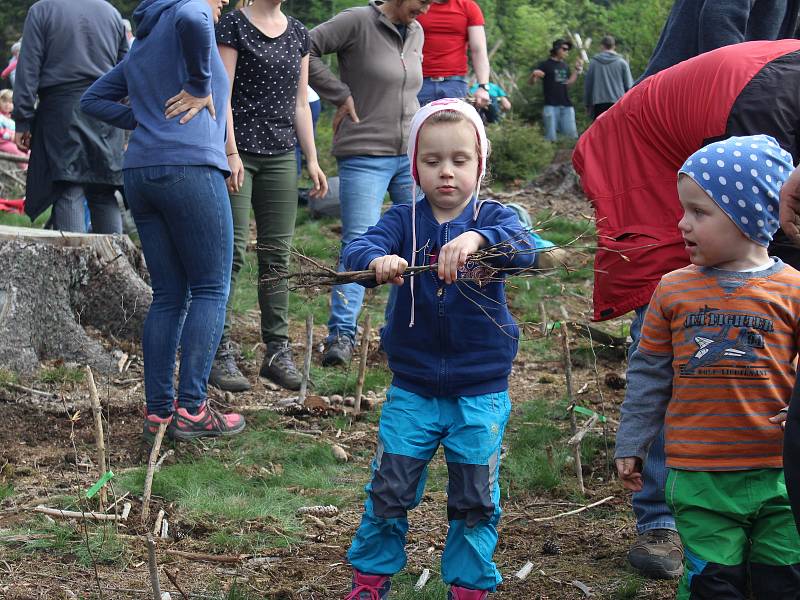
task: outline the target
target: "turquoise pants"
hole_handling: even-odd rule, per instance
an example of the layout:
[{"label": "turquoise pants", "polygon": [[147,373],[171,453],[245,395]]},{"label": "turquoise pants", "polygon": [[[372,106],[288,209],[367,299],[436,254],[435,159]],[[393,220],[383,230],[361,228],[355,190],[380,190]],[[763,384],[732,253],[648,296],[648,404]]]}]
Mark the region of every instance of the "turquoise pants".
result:
[{"label": "turquoise pants", "polygon": [[503,434],[511,409],[508,391],[474,396],[426,397],[392,386],[387,394],[380,421],[378,447],[372,466],[372,479],[366,487],[368,495],[362,520],[347,556],[353,567],[367,574],[393,575],[406,565],[405,545],[408,528],[407,511],[418,505],[424,492],[428,464],[441,443],[444,448],[449,477],[447,510],[450,525],[442,560],[442,577],[445,583],[477,590],[494,590],[502,579],[492,558],[498,537],[496,528],[500,518],[499,459]]}]

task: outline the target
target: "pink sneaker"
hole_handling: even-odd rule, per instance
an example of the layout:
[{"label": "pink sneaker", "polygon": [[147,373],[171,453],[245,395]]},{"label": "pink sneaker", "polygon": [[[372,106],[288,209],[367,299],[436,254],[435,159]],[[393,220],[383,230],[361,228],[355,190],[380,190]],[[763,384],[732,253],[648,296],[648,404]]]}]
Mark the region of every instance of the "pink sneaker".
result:
[{"label": "pink sneaker", "polygon": [[484,590],[474,590],[457,586],[451,586],[451,587],[448,593],[448,600],[486,600],[489,592]]},{"label": "pink sneaker", "polygon": [[168,433],[173,439],[184,440],[205,437],[227,436],[239,433],[245,428],[245,419],[241,414],[235,413],[223,414],[211,408],[208,403],[204,402],[199,413],[192,416],[185,408],[179,407],[173,415],[173,420]]},{"label": "pink sneaker", "polygon": [[155,415],[149,415],[145,414],[142,436],[142,443],[148,447],[152,447],[154,441],[160,425],[162,422],[166,422],[169,426],[172,420],[172,416],[162,418]]},{"label": "pink sneaker", "polygon": [[383,575],[368,575],[353,568],[353,573],[352,590],[345,600],[387,600],[391,587],[391,577]]}]

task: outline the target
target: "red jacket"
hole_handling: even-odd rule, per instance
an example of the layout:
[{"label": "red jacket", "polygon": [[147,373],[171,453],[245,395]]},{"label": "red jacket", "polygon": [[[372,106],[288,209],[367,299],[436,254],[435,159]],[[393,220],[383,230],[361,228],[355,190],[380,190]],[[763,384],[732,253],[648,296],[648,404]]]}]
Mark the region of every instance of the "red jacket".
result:
[{"label": "red jacket", "polygon": [[648,303],[662,275],[690,263],[677,225],[682,215],[676,188],[678,170],[689,156],[707,143],[735,135],[770,134],[797,159],[797,128],[800,116],[800,40],[739,43],[706,53],[655,74],[634,87],[581,136],[572,159],[584,190],[595,210],[599,246],[595,257],[594,320],[608,320]]}]

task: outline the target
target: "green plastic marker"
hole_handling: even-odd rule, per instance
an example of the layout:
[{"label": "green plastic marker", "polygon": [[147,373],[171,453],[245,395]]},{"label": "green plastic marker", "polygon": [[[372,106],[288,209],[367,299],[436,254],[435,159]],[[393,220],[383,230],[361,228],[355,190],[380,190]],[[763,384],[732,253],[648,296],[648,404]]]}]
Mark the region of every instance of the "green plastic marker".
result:
[{"label": "green plastic marker", "polygon": [[109,470],[86,492],[86,498],[90,499],[97,494],[104,485],[114,477],[113,471]]},{"label": "green plastic marker", "polygon": [[591,417],[592,416],[597,415],[601,423],[605,423],[607,421],[606,417],[597,413],[596,412],[578,405],[574,405],[573,410],[577,413],[583,414],[583,415]]}]

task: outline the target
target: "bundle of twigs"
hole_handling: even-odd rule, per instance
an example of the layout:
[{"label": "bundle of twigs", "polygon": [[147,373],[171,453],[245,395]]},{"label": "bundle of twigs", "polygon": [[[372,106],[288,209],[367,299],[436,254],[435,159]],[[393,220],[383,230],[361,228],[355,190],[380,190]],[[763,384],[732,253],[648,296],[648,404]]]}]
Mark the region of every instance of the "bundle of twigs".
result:
[{"label": "bundle of twigs", "polygon": [[[515,275],[533,274],[542,271],[537,268],[522,269],[518,267],[508,268],[497,266],[516,256],[548,251],[548,249],[537,250],[531,246],[519,248],[519,241],[528,238],[528,233],[522,229],[516,237],[485,248],[469,255],[465,268],[464,279],[477,281],[482,284],[491,281],[498,281],[502,278],[500,274],[505,271],[513,271]],[[276,273],[265,276],[261,282],[267,285],[274,285],[283,281],[288,281],[290,290],[326,287],[354,283],[375,282],[375,272],[371,270],[355,271],[340,271],[322,264],[316,260],[292,249],[291,254],[302,263],[312,268],[308,269],[301,268],[293,273]],[[438,263],[431,259],[431,254],[423,247],[420,251],[422,265],[407,268],[403,274],[403,278],[438,269]]]}]

